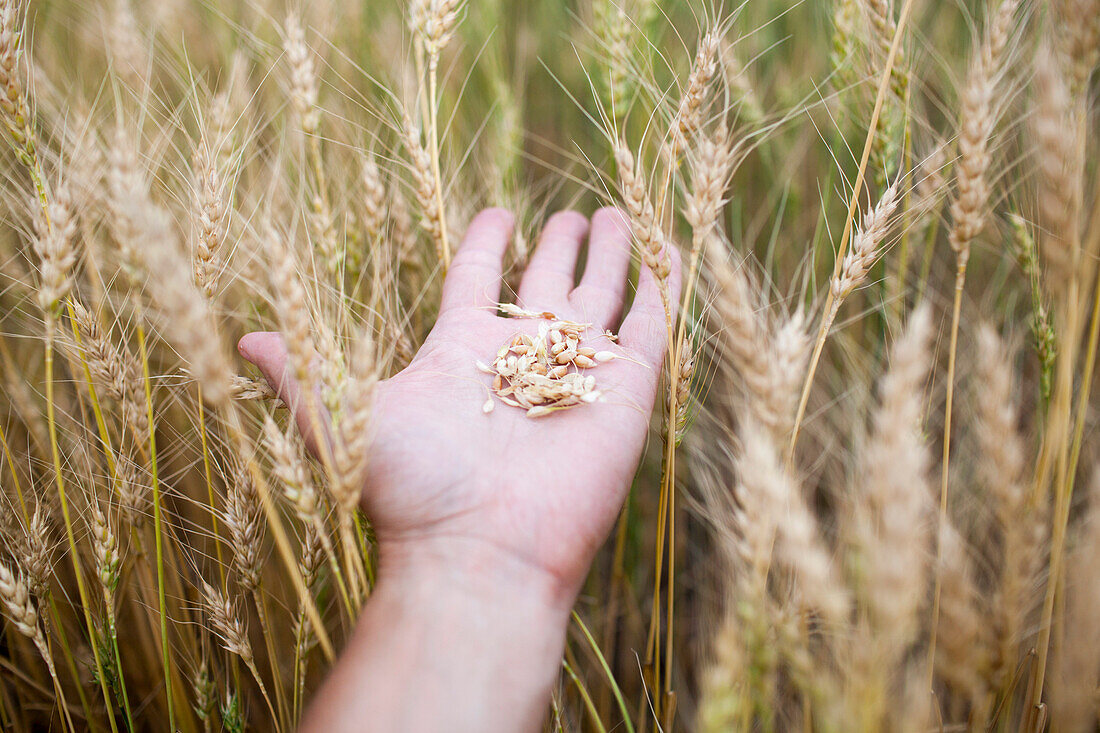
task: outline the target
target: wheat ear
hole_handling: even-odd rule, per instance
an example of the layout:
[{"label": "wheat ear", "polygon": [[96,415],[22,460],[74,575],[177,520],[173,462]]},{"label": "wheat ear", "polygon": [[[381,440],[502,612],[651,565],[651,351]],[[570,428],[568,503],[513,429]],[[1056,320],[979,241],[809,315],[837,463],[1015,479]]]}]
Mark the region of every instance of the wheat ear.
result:
[{"label": "wheat ear", "polygon": [[932,328],[930,309],[924,304],[912,313],[908,326],[890,350],[890,368],[881,381],[879,403],[871,419],[871,431],[859,455],[857,491],[846,533],[859,560],[855,583],[866,618],[856,652],[866,660],[858,668],[866,671],[857,680],[857,704],[864,724],[876,727],[883,713],[886,680],[880,677],[886,671],[894,672],[918,633],[917,617],[928,571],[926,555],[932,542],[928,524],[931,512],[928,473],[930,458],[922,434],[923,394],[929,369]]},{"label": "wheat ear", "polygon": [[54,685],[57,702],[70,731],[75,731],[69,713],[62,686],[56,672],[52,655],[45,635],[38,622],[38,614],[23,577],[15,573],[5,563],[0,563],[0,601],[3,605],[5,613],[18,631],[32,642],[44,660]]},{"label": "wheat ear", "polygon": [[821,536],[816,519],[803,499],[802,491],[796,480],[783,465],[775,443],[768,431],[748,420],[741,428],[742,450],[737,466],[743,492],[752,491],[760,493],[749,505],[763,509],[770,518],[767,523],[775,528],[774,557],[794,578],[800,601],[820,614],[830,626],[841,626],[847,623],[849,598]]},{"label": "wheat ear", "polygon": [[216,154],[212,155],[206,147],[211,144],[209,140],[202,140],[193,156],[196,181],[193,208],[193,217],[195,232],[195,240],[193,252],[193,264],[196,283],[208,299],[213,298],[217,291],[223,266],[220,250],[227,236],[225,184],[218,166]]},{"label": "wheat ear", "polygon": [[975,400],[977,407],[976,431],[979,449],[978,476],[995,501],[994,511],[1001,540],[1001,553],[992,628],[995,637],[993,663],[990,673],[991,684],[1000,687],[1012,673],[1031,603],[1031,594],[1039,583],[1043,544],[1046,533],[1044,512],[1031,505],[1027,484],[1026,447],[1018,428],[1019,415],[1015,396],[1016,388],[1011,370],[1012,360],[995,330],[987,324],[979,332],[976,388],[982,393]]},{"label": "wheat ear", "polygon": [[444,270],[450,266],[451,252],[447,223],[446,207],[444,201],[440,157],[440,133],[438,120],[440,103],[438,88],[438,67],[442,51],[454,37],[464,4],[464,0],[418,0],[414,5],[413,19],[418,41],[428,57],[426,105],[428,126],[428,162],[433,180],[435,217],[440,224],[437,244]]},{"label": "wheat ear", "polygon": [[675,161],[679,155],[688,149],[689,143],[701,126],[708,88],[717,71],[721,37],[719,29],[711,29],[702,38],[677,110],[670,128],[670,139],[667,157],[668,161]]},{"label": "wheat ear", "polygon": [[276,713],[266,686],[256,664],[252,647],[244,624],[231,600],[223,593],[202,580],[200,591],[203,608],[211,621],[212,629],[225,650],[241,659],[255,680],[266,703],[274,724],[278,725],[279,718]]}]

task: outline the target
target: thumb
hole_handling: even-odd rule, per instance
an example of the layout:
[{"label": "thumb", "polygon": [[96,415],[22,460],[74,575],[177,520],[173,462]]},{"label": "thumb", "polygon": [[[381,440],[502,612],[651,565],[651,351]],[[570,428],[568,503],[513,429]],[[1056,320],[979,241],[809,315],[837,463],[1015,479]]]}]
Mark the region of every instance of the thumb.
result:
[{"label": "thumb", "polygon": [[238,350],[243,358],[258,367],[266,380],[290,410],[307,449],[318,458],[315,426],[319,425],[322,431],[327,429],[329,417],[321,402],[319,391],[315,391],[312,399],[307,399],[289,364],[288,352],[282,335],[276,332],[253,332],[242,337],[238,344]]}]

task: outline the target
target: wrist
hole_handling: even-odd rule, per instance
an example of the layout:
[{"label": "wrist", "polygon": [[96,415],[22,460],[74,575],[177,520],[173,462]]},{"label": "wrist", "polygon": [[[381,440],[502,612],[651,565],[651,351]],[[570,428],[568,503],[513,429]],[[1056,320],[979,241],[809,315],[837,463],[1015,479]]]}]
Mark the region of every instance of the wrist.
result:
[{"label": "wrist", "polygon": [[340,663],[306,717],[305,731],[360,730],[363,719],[373,720],[372,731],[536,731],[543,718],[559,670],[572,598],[563,595],[556,580],[525,562],[480,543],[457,541],[442,542],[380,542],[378,581]]},{"label": "wrist", "polygon": [[583,578],[575,578],[482,539],[455,535],[433,537],[379,537],[378,585],[397,591],[416,592],[416,585],[426,585],[455,599],[463,598],[486,605],[519,604],[548,618],[558,618],[566,624]]}]

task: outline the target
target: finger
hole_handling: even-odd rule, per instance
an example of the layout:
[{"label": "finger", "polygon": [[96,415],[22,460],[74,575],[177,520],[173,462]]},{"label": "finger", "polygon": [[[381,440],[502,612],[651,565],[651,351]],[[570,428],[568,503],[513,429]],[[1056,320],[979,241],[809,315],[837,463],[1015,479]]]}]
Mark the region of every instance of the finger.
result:
[{"label": "finger", "polygon": [[509,211],[502,209],[486,209],[478,214],[471,222],[461,245],[449,267],[444,284],[441,308],[445,310],[456,308],[483,308],[499,302],[502,272],[502,260],[514,230],[514,218]]},{"label": "finger", "polygon": [[535,309],[555,308],[568,302],[568,296],[575,283],[575,272],[578,253],[588,232],[589,224],[586,217],[574,211],[562,211],[550,217],[541,235],[537,248],[528,265],[521,282],[519,293],[520,303],[525,307]]},{"label": "finger", "polygon": [[312,400],[310,405],[305,401],[301,386],[295,378],[289,365],[288,353],[282,335],[276,332],[255,332],[243,336],[238,344],[238,350],[242,357],[259,368],[265,379],[290,410],[308,450],[317,457],[317,443],[312,410],[316,410],[321,425],[326,425],[328,417],[322,411],[319,400]]},{"label": "finger", "polygon": [[[621,344],[635,353],[653,368],[655,374],[660,372],[668,342],[668,327],[662,289],[659,282],[650,269],[644,266],[640,270],[637,292],[630,310],[623,322],[619,335]],[[668,301],[675,315],[680,293],[681,267],[679,252],[673,247],[665,247],[671,270],[666,282]]]},{"label": "finger", "polygon": [[570,303],[583,319],[602,329],[614,327],[621,313],[631,255],[631,237],[629,220],[618,208],[610,207],[601,209],[593,216],[585,272],[579,285],[570,294]]}]

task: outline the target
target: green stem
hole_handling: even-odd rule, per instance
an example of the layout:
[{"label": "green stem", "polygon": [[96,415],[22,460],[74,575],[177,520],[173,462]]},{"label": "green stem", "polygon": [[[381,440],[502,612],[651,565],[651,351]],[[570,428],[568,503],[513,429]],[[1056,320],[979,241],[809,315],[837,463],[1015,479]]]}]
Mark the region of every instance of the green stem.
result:
[{"label": "green stem", "polygon": [[169,728],[175,730],[175,714],[172,679],[172,670],[166,608],[161,495],[158,474],[158,468],[151,386],[146,340],[140,312],[137,321],[137,333],[143,376],[147,415],[149,426],[149,462],[152,482],[154,521],[155,552],[157,568],[157,585],[162,659]]},{"label": "green stem", "polygon": [[98,646],[95,642],[95,633],[90,610],[90,604],[72,524],[61,464],[57,438],[56,420],[54,400],[53,359],[53,340],[56,323],[55,315],[48,315],[47,319],[44,362],[45,360],[47,416],[51,454],[60,504],[83,613],[95,662],[97,674],[112,733],[118,732],[110,696],[106,687],[106,682]]}]

